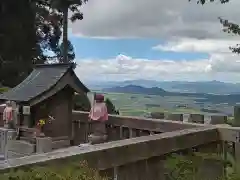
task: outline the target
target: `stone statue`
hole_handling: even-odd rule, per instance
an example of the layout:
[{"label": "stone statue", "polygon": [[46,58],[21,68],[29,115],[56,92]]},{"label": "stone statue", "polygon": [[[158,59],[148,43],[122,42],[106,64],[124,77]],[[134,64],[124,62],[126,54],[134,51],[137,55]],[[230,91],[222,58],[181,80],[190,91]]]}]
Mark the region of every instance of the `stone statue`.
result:
[{"label": "stone statue", "polygon": [[7,101],[6,104],[6,106],[3,112],[3,115],[4,127],[9,128],[13,128],[13,123],[14,125],[13,118],[13,109],[11,103],[11,101]]},{"label": "stone statue", "polygon": [[91,133],[88,137],[89,142],[92,144],[100,143],[105,141],[107,137],[106,126],[106,124],[105,124],[108,119],[108,113],[106,105],[104,101],[104,96],[99,94],[100,95],[95,95],[94,100],[95,100],[90,111],[89,116],[89,120],[90,120],[92,135]]},{"label": "stone statue", "polygon": [[12,101],[11,103],[11,101],[7,101],[6,104],[6,106],[3,112],[3,115],[4,127],[11,129],[15,129],[16,127],[18,116],[18,108],[16,103]]}]

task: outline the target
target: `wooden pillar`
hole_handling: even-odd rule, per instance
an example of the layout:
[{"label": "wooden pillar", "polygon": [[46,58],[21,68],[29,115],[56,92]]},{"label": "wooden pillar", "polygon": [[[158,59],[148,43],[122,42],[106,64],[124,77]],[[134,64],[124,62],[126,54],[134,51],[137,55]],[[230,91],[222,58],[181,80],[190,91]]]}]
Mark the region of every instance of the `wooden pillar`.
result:
[{"label": "wooden pillar", "polygon": [[88,124],[86,122],[82,122],[79,120],[77,120],[73,122],[74,139],[74,140],[73,144],[75,145],[79,145],[79,144],[88,142],[88,133],[89,129],[88,128]]},{"label": "wooden pillar", "polygon": [[240,171],[240,142],[235,142],[234,145],[234,153],[235,165],[235,169],[236,171]]},{"label": "wooden pillar", "polygon": [[143,160],[139,161],[123,165],[118,168],[117,176],[117,180],[155,180],[153,179],[149,179],[148,176],[149,172],[148,174],[147,162],[146,160]]},{"label": "wooden pillar", "polygon": [[197,150],[198,153],[196,155],[200,157],[202,160],[200,164],[199,171],[200,172],[196,175],[199,177],[203,180],[216,179],[220,179],[224,177],[225,173],[225,164],[223,154],[224,156],[223,144],[220,140],[219,142],[216,142],[198,147]]},{"label": "wooden pillar", "polygon": [[190,114],[183,114],[183,122],[189,122]]},{"label": "wooden pillar", "polygon": [[146,136],[150,135],[150,132],[146,130],[140,130],[140,136]]},{"label": "wooden pillar", "polygon": [[169,115],[165,118],[168,120],[177,121],[183,121],[183,114],[175,113],[171,114],[167,114]]},{"label": "wooden pillar", "polygon": [[151,115],[151,118],[156,119],[164,119],[165,116],[163,112],[153,112],[149,115]]},{"label": "wooden pillar", "polygon": [[137,134],[136,129],[129,128],[129,134],[130,138],[138,137],[137,136]]},{"label": "wooden pillar", "polygon": [[120,140],[120,127],[114,126],[112,125],[111,124],[107,130],[108,137],[108,141],[113,141]]},{"label": "wooden pillar", "polygon": [[124,127],[122,129],[122,137],[123,135],[122,139],[126,139],[130,138],[130,134],[129,129],[130,128]]},{"label": "wooden pillar", "polygon": [[119,128],[119,134],[120,140],[123,139],[124,139],[123,136],[123,127],[121,125]]},{"label": "wooden pillar", "polygon": [[147,180],[163,180],[167,179],[165,177],[166,170],[164,166],[165,163],[163,157],[159,156],[161,157],[153,157],[147,160],[147,166],[148,176]]},{"label": "wooden pillar", "polygon": [[200,114],[190,114],[189,121],[190,122],[195,123],[204,124],[204,115]]},{"label": "wooden pillar", "polygon": [[234,117],[233,126],[238,127],[240,127],[240,106],[235,106],[234,109]]},{"label": "wooden pillar", "polygon": [[113,180],[115,180],[114,177],[114,168],[109,168],[111,169],[102,170],[99,172],[100,176],[106,178]]},{"label": "wooden pillar", "polygon": [[227,121],[227,116],[214,115],[212,116],[211,117],[210,124],[215,124],[213,125],[220,124],[225,124]]},{"label": "wooden pillar", "polygon": [[113,169],[114,171],[113,176],[113,180],[118,180],[118,167],[114,167]]},{"label": "wooden pillar", "polygon": [[198,176],[199,177],[201,177],[201,180],[207,180],[220,179],[224,179],[224,162],[221,161],[223,160],[209,159],[204,159],[201,164],[199,169]]}]

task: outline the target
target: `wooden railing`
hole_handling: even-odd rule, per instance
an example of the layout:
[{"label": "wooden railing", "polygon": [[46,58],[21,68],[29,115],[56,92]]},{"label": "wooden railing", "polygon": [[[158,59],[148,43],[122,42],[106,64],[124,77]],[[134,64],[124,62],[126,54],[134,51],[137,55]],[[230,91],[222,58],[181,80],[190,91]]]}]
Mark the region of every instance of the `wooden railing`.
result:
[{"label": "wooden railing", "polygon": [[[178,121],[161,120],[155,119],[135,117],[121,116],[114,115],[110,115],[107,124],[108,141],[111,141],[124,139],[148,135],[153,134],[157,134],[167,132],[192,128],[198,126],[197,124],[189,123],[185,123]],[[87,135],[89,129],[88,127],[90,123],[88,121],[88,113],[79,111],[73,111],[72,122],[73,120],[73,128],[74,144],[77,145],[87,141]]]},{"label": "wooden railing", "polygon": [[[33,167],[36,166],[45,166],[49,167],[64,164],[86,160],[90,166],[99,170],[101,174],[105,174],[112,178],[119,180],[153,180],[164,179],[165,175],[168,171],[165,167],[167,156],[174,153],[184,156],[194,153],[197,157],[206,154],[214,155],[213,157],[205,156],[202,164],[199,164],[199,168],[202,179],[216,179],[225,174],[227,155],[232,155],[237,165],[240,161],[240,128],[234,127],[226,127],[211,125],[164,120],[139,118],[135,117],[110,116],[107,126],[108,130],[109,142],[82,148],[77,146],[66,148],[43,154],[38,154],[17,159],[11,159],[0,166],[3,173],[13,168],[21,168],[27,166]],[[73,111],[74,141],[77,143],[86,141],[86,137],[88,122],[88,113]]]},{"label": "wooden railing", "polygon": [[[24,157],[20,159],[11,159],[8,163],[2,164],[1,171],[6,172],[13,168],[20,168],[28,166],[34,167],[35,166],[45,166],[49,167],[63,164],[72,163],[73,161],[78,162],[85,160],[88,162],[89,166],[98,169],[101,174],[105,174],[111,178],[114,178],[120,180],[138,180],[143,179],[154,180],[163,179],[165,172],[164,164],[166,160],[166,156],[173,152],[178,153],[183,155],[186,152],[190,151],[194,148],[196,148],[200,151],[209,148],[212,150],[217,150],[217,145],[220,145],[220,135],[218,129],[215,127],[200,127],[163,133],[150,136],[139,137],[105,143],[83,148],[77,147],[70,147],[66,149],[61,149],[53,152]],[[223,175],[224,163],[220,166],[213,166],[217,162],[210,160],[204,160],[212,170],[211,176],[218,177]],[[205,177],[207,169],[201,165],[201,172]]]}]

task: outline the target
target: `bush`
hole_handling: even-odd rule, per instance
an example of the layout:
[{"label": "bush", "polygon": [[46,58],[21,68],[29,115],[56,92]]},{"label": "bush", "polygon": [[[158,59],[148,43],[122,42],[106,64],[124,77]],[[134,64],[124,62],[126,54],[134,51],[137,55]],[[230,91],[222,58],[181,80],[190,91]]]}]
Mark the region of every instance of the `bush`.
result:
[{"label": "bush", "polygon": [[107,107],[108,113],[109,114],[115,114],[119,115],[119,111],[117,110],[116,109],[114,105],[113,104],[110,99],[106,98],[105,102]]},{"label": "bush", "polygon": [[109,178],[105,177],[101,177],[98,172],[97,170],[88,167],[86,162],[81,162],[83,163],[75,164],[69,164],[66,166],[59,167],[58,165],[49,167],[39,167],[24,169],[24,168],[14,171],[0,175],[0,179],[3,180],[106,180]]},{"label": "bush", "polygon": [[74,110],[85,111],[89,112],[91,107],[91,104],[87,96],[88,95],[82,94],[78,94],[74,95],[74,106],[73,108]]},{"label": "bush", "polygon": [[[176,180],[193,180],[193,179],[197,180],[201,180],[201,177],[196,176],[199,170],[199,166],[204,159],[212,159],[221,160],[221,158],[214,155],[202,153],[197,153],[195,156],[194,153],[192,155],[188,155],[184,156],[176,154],[174,154],[168,157],[165,164],[165,167],[168,173],[166,175],[167,179]],[[235,172],[233,167],[231,167],[235,165],[231,164],[231,166],[228,161],[222,162],[225,163],[226,167],[228,167],[226,170],[226,178],[222,177],[221,179],[228,180],[240,180],[240,172]]]},{"label": "bush", "polygon": [[1,87],[0,90],[0,94],[5,92],[9,90],[9,88],[7,87]]}]

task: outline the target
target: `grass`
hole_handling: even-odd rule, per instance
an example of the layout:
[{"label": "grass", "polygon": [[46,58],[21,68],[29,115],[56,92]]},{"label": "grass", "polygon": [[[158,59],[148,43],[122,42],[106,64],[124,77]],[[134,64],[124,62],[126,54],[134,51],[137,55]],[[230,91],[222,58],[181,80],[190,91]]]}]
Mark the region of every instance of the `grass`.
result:
[{"label": "grass", "polygon": [[13,170],[8,173],[1,173],[0,175],[0,179],[3,180],[106,180],[110,179],[106,177],[101,177],[98,171],[92,168],[89,168],[86,162],[85,161],[81,162],[75,163],[77,162],[67,163],[62,165],[58,164],[53,165],[41,166],[36,166],[29,168],[22,168],[17,170]]}]

